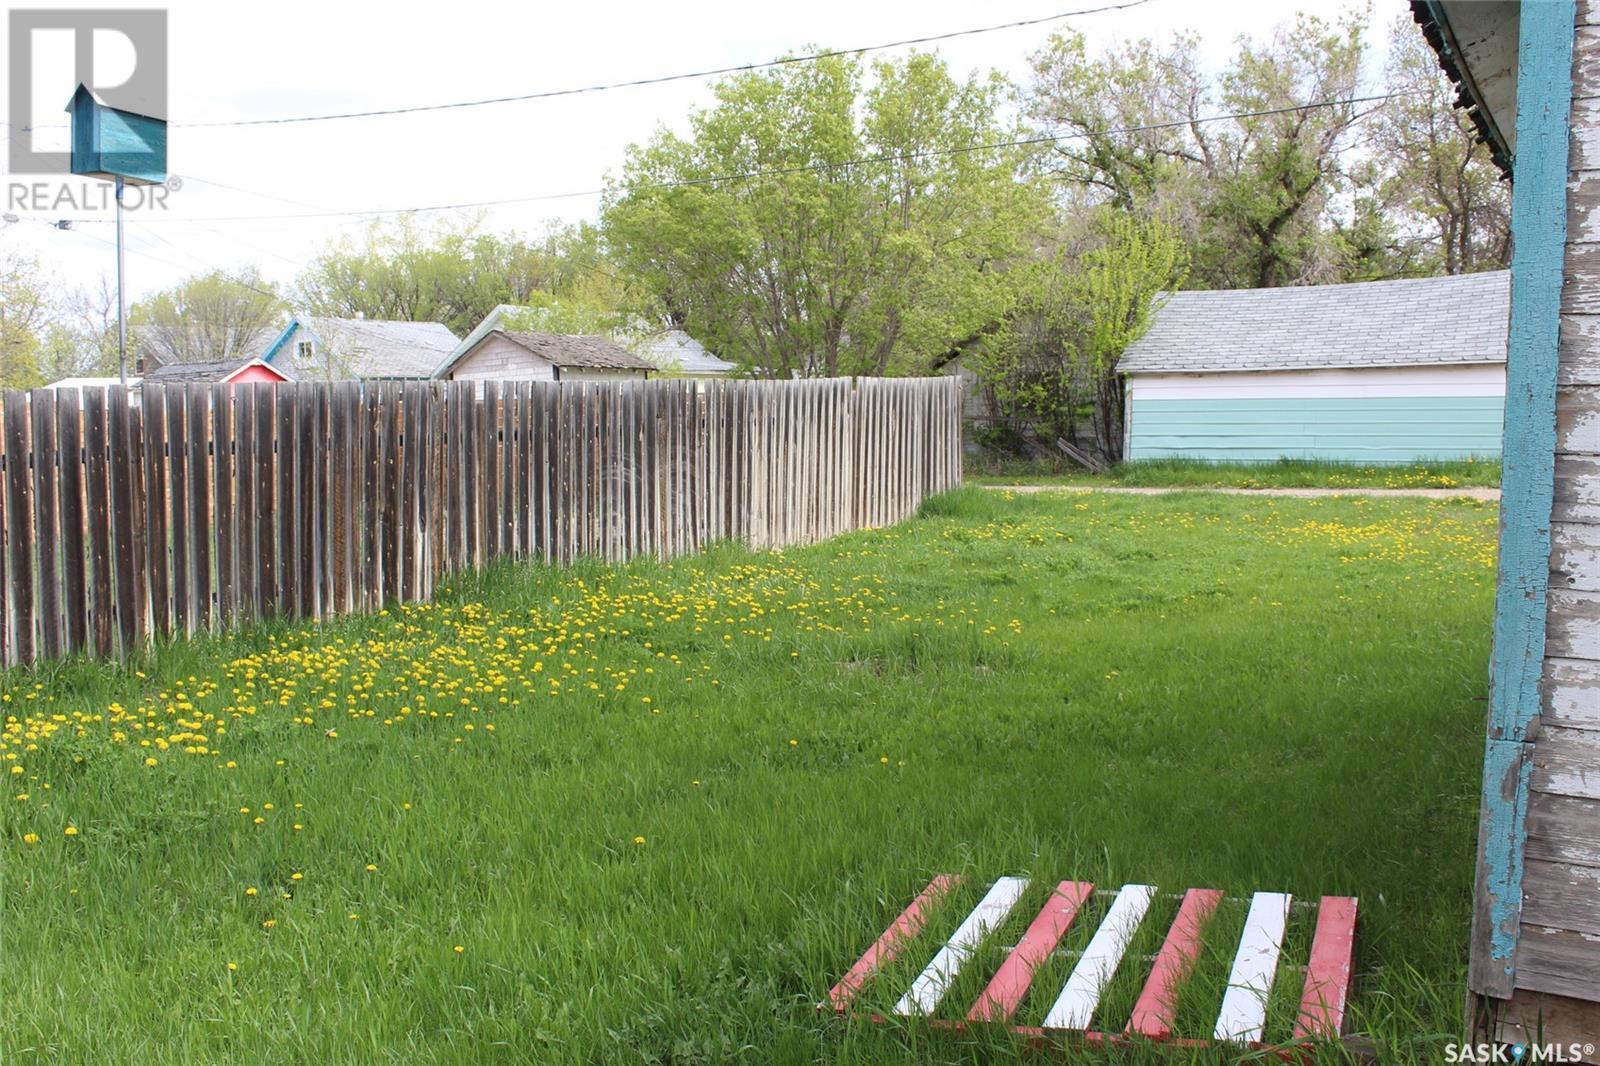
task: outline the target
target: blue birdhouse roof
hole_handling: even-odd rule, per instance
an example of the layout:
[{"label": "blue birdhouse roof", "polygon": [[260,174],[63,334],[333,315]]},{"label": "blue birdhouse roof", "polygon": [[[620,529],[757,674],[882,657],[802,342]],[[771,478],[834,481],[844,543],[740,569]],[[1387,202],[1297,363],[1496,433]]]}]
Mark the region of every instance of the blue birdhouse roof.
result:
[{"label": "blue birdhouse roof", "polygon": [[127,183],[139,185],[163,183],[167,176],[167,133],[165,120],[116,108],[107,104],[85,85],[79,84],[66,109],[71,115],[71,173],[108,179],[123,178]]}]

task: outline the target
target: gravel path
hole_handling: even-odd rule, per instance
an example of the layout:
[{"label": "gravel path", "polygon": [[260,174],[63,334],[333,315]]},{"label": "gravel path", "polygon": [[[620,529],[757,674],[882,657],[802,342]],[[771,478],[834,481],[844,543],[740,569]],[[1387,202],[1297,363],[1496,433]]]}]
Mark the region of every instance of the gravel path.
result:
[{"label": "gravel path", "polygon": [[1167,487],[1057,485],[983,485],[987,490],[1021,493],[1060,492],[1086,493],[1093,492],[1144,495],[1158,495],[1185,492],[1205,492],[1249,496],[1324,497],[1352,495],[1433,498],[1437,499],[1466,497],[1480,500],[1499,501],[1501,491],[1497,488],[1467,487],[1453,489],[1433,488],[1377,488],[1285,487],[1261,488],[1173,486]]}]

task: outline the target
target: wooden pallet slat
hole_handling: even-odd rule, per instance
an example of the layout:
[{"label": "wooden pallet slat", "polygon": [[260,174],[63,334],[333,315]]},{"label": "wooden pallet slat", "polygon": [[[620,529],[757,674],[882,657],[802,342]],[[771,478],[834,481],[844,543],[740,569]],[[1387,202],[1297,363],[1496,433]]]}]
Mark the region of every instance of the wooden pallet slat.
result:
[{"label": "wooden pallet slat", "polygon": [[1121,888],[1071,974],[1060,995],[1047,1013],[1044,1023],[1046,1028],[1087,1029],[1106,986],[1111,980],[1156,893],[1155,885],[1129,884]]},{"label": "wooden pallet slat", "polygon": [[938,901],[964,880],[958,875],[942,874],[935,877],[904,910],[829,992],[828,1002],[835,1010],[844,1010],[871,977],[898,957],[907,943],[918,935]]},{"label": "wooden pallet slat", "polygon": [[1353,973],[1353,956],[1358,906],[1357,898],[1324,896],[1320,902],[1295,1029],[1295,1038],[1334,1040],[1341,1034]]},{"label": "wooden pallet slat", "polygon": [[1059,885],[969,1011],[967,1017],[974,1021],[1004,1022],[1010,1019],[1019,1007],[1031,984],[1036,971],[1056,948],[1093,890],[1093,884],[1088,882],[1062,881]]},{"label": "wooden pallet slat", "polygon": [[897,1015],[930,1014],[975,948],[990,931],[1006,919],[1027,888],[1028,879],[1019,877],[1003,877],[998,879],[971,913],[967,916],[893,1009]]},{"label": "wooden pallet slat", "polygon": [[1157,1040],[1169,1040],[1176,1011],[1179,987],[1189,974],[1200,951],[1203,929],[1224,897],[1220,890],[1192,889],[1186,892],[1132,1013],[1127,1029],[1131,1033]]},{"label": "wooden pallet slat", "polygon": [[1287,925],[1291,896],[1280,893],[1259,892],[1253,895],[1214,1031],[1217,1040],[1247,1043],[1260,1042],[1265,1028],[1267,1006]]}]

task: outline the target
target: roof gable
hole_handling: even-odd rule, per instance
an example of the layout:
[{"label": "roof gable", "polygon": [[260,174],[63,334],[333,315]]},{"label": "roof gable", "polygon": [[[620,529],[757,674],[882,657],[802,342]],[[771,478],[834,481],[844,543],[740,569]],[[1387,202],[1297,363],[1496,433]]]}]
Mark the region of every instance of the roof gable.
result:
[{"label": "roof gable", "polygon": [[1149,330],[1126,349],[1118,368],[1123,372],[1223,372],[1488,363],[1505,363],[1509,314],[1509,271],[1445,277],[1269,289],[1185,291],[1170,294],[1154,312]]},{"label": "roof gable", "polygon": [[[440,359],[458,345],[458,338],[442,323],[319,316],[295,316],[278,336],[264,357],[270,364],[293,366],[297,376],[369,379],[396,378],[423,378],[431,376]],[[320,349],[307,362],[288,343],[303,329]]]}]

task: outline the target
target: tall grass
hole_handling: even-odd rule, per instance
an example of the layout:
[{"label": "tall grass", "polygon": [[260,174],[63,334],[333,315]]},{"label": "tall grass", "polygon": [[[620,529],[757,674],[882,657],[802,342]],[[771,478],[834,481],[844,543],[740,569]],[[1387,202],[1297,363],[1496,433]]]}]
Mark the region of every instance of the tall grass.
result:
[{"label": "tall grass", "polygon": [[1499,486],[1501,470],[1500,461],[1483,459],[1445,460],[1393,465],[1377,464],[1368,465],[1314,460],[1282,460],[1260,463],[1211,463],[1193,460],[1143,460],[1120,463],[1104,475],[1093,474],[1067,460],[1032,460],[986,455],[967,459],[967,479],[982,483],[1019,485],[1026,484],[1119,485],[1147,487],[1318,488],[1442,489]]},{"label": "tall grass", "polygon": [[[830,985],[935,872],[968,875],[926,934],[946,936],[995,875],[1035,877],[1016,921],[980,953],[958,994],[969,999],[1050,884],[1072,877],[1112,888],[1125,881],[1362,897],[1357,1022],[1391,1062],[1426,1061],[1457,1024],[1462,996],[1492,579],[1494,509],[1472,501],[1246,499],[1216,496],[1025,498],[968,490],[931,500],[919,520],[779,555],[725,548],[665,565],[498,568],[429,605],[315,627],[275,624],[171,647],[126,668],[78,662],[2,677],[9,790],[0,806],[0,1053],[8,1063],[991,1062],[1021,1055],[1009,1035],[842,1021],[814,1009]],[[1179,1016],[1192,1036],[1210,1032],[1230,949],[1222,943],[1204,961]],[[866,990],[869,1005],[891,1005],[932,952],[931,942]],[[1132,957],[1109,994],[1102,1024],[1120,1026],[1148,962]],[[1067,955],[1046,967],[1020,1018],[1038,1021],[1071,970]],[[1306,938],[1295,935],[1281,977],[1293,983]],[[1293,1019],[1275,1004],[1270,1039],[1284,1039]]]}]

